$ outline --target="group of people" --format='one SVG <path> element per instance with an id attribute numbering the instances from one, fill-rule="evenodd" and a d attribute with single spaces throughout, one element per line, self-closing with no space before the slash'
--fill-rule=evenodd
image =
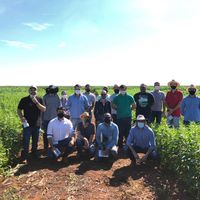
<path id="1" fill-rule="evenodd" d="M 18 114 L 23 126 L 23 146 L 22 157 L 26 160 L 29 150 L 30 137 L 32 137 L 32 154 L 37 157 L 38 155 L 37 150 L 40 128 L 44 130 L 43 138 L 44 144 L 44 148 L 50 157 L 57 159 L 61 158 L 66 161 L 68 155 L 76 149 L 78 158 L 82 158 L 83 153 L 87 153 L 91 156 L 98 160 L 106 159 L 111 157 L 116 158 L 120 149 L 124 150 L 133 162 L 140 164 L 148 158 L 157 159 L 158 155 L 156 151 L 155 135 L 149 125 L 155 122 L 160 125 L 163 116 L 166 115 L 169 126 L 178 128 L 181 114 L 184 116 L 184 124 L 188 125 L 191 122 L 200 123 L 200 98 L 195 95 L 197 89 L 193 84 L 188 87 L 189 95 L 184 98 L 182 91 L 178 90 L 179 83 L 173 80 L 168 83 L 170 89 L 166 95 L 161 91 L 159 82 L 154 82 L 154 90 L 151 92 L 147 92 L 147 87 L 144 83 L 140 85 L 140 91 L 133 96 L 127 93 L 127 87 L 124 85 L 114 85 L 113 89 L 114 93 L 109 95 L 107 86 L 102 88 L 100 96 L 94 95 L 91 91 L 91 87 L 88 83 L 85 87 L 85 92 L 81 94 L 81 86 L 77 84 L 74 87 L 74 93 L 67 98 L 67 91 L 62 91 L 61 99 L 57 94 L 58 88 L 52 85 L 47 88 L 46 93 L 43 98 L 38 97 L 37 92 L 37 86 L 31 86 L 29 89 L 29 95 L 21 99 L 18 106 Z M 136 118 L 135 123 L 132 123 L 132 112 L 135 108 L 136 114 Z M 143 153 L 144 157 L 139 157 L 138 153 Z"/>

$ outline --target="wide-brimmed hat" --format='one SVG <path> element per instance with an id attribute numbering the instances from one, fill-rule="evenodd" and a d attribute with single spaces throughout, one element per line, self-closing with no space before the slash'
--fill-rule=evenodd
<path id="1" fill-rule="evenodd" d="M 145 121 L 146 120 L 144 116 L 142 115 L 138 115 L 136 119 L 136 121 Z"/>
<path id="2" fill-rule="evenodd" d="M 168 86 L 174 85 L 179 86 L 181 85 L 177 82 L 178 81 L 173 80 L 172 79 L 169 83 L 168 81 Z"/>

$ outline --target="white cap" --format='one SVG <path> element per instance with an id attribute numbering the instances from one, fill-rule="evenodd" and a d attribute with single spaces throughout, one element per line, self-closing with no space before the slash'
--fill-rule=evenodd
<path id="1" fill-rule="evenodd" d="M 136 119 L 138 121 L 145 121 L 145 117 L 142 115 L 138 115 Z"/>
<path id="2" fill-rule="evenodd" d="M 32 85 L 28 88 L 30 89 L 33 88 L 37 90 L 37 86 L 36 85 Z"/>

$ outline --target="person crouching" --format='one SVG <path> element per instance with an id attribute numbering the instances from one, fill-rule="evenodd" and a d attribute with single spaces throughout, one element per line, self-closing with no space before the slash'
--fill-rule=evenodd
<path id="1" fill-rule="evenodd" d="M 75 136 L 73 128 L 72 122 L 66 118 L 65 117 L 66 112 L 64 107 L 61 107 L 57 108 L 57 117 L 51 120 L 48 125 L 47 134 L 48 141 L 50 145 L 50 156 L 51 154 L 54 158 L 58 159 L 61 157 L 62 157 L 62 161 L 65 162 L 67 161 L 67 156 L 71 153 L 73 152 L 75 141 Z"/>

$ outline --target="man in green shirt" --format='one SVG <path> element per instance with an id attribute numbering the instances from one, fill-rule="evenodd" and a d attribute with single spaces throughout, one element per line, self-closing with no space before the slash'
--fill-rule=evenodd
<path id="1" fill-rule="evenodd" d="M 132 110 L 135 109 L 136 106 L 134 98 L 126 92 L 127 88 L 125 85 L 121 85 L 119 88 L 120 90 L 120 94 L 115 97 L 112 103 L 112 107 L 117 110 L 117 124 L 119 128 L 119 139 L 118 144 L 120 149 L 121 148 L 123 147 L 123 140 L 125 136 L 125 140 L 127 139 L 129 132 L 131 128 L 132 116 Z"/>

